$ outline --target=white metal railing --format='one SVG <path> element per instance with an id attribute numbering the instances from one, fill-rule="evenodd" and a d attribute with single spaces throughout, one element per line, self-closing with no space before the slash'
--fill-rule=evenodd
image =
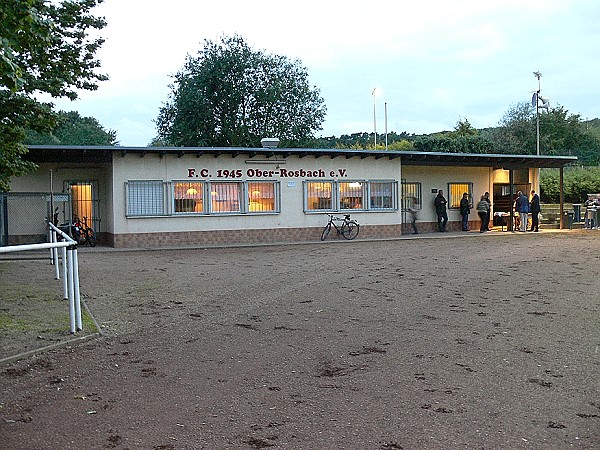
<path id="1" fill-rule="evenodd" d="M 77 242 L 68 235 L 51 223 L 48 223 L 49 243 L 30 244 L 0 247 L 0 254 L 36 250 L 41 250 L 50 249 L 52 263 L 55 267 L 55 279 L 60 279 L 60 269 L 59 264 L 62 260 L 63 284 L 63 298 L 69 300 L 70 330 L 72 334 L 83 329 L 79 283 L 79 275 L 77 249 Z M 61 249 L 61 258 L 59 258 L 59 249 Z M 58 241 L 58 236 L 65 240 Z"/>

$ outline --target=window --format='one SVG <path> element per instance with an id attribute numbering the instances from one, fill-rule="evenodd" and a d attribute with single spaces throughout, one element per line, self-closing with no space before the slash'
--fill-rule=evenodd
<path id="1" fill-rule="evenodd" d="M 211 196 L 211 213 L 237 213 L 241 212 L 240 203 L 240 192 L 242 184 L 237 182 L 220 182 L 216 183 L 211 183 L 209 187 Z"/>
<path id="2" fill-rule="evenodd" d="M 278 210 L 278 184 L 275 182 L 247 182 L 247 193 L 248 201 L 247 212 L 274 212 Z"/>
<path id="3" fill-rule="evenodd" d="M 403 181 L 401 184 L 402 192 L 402 210 L 406 210 L 409 208 L 420 210 L 422 203 L 421 187 L 421 183 L 417 182 L 407 182 Z"/>
<path id="4" fill-rule="evenodd" d="M 464 193 L 468 193 L 469 202 L 471 206 L 473 205 L 472 188 L 472 183 L 448 183 L 449 198 L 448 201 L 449 208 L 454 209 L 458 209 L 460 206 L 460 202 Z"/>
<path id="5" fill-rule="evenodd" d="M 338 185 L 339 197 L 340 201 L 339 208 L 340 210 L 355 209 L 363 209 L 366 183 L 362 182 L 339 182 Z"/>
<path id="6" fill-rule="evenodd" d="M 211 214 L 241 213 L 245 214 L 280 213 L 280 185 L 278 181 L 240 182 L 177 181 L 169 182 L 157 180 L 134 180 L 125 183 L 126 191 L 126 216 L 155 216 L 160 215 Z"/>
<path id="7" fill-rule="evenodd" d="M 333 190 L 333 181 L 309 181 L 305 182 L 306 202 L 306 209 L 309 211 L 332 210 L 333 200 L 332 196 Z"/>
<path id="8" fill-rule="evenodd" d="M 397 189 L 397 183 L 393 181 L 371 181 L 369 184 L 369 189 L 370 205 L 369 209 L 374 210 L 389 210 L 397 208 L 397 199 L 396 195 Z"/>
<path id="9" fill-rule="evenodd" d="M 369 211 L 397 209 L 397 182 L 393 181 L 308 181 L 304 183 L 305 211 L 309 212 L 318 211 L 345 211 L 355 209 Z"/>
<path id="10" fill-rule="evenodd" d="M 174 209 L 174 213 L 204 213 L 204 183 L 200 182 L 175 182 L 173 187 Z"/>
<path id="11" fill-rule="evenodd" d="M 159 180 L 148 180 L 144 181 L 130 181 L 126 182 L 126 216 L 143 216 L 164 215 L 165 211 L 165 194 L 164 183 Z"/>

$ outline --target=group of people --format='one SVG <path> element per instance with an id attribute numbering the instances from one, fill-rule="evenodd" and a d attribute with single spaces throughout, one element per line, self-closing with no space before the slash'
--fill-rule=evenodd
<path id="1" fill-rule="evenodd" d="M 447 209 L 447 201 L 444 197 L 442 190 L 438 190 L 438 193 L 434 201 L 434 207 L 436 212 L 439 232 L 445 232 L 448 220 Z M 491 206 L 491 202 L 489 192 L 485 192 L 478 203 L 476 208 L 481 221 L 480 232 L 489 231 L 489 225 Z M 469 217 L 471 206 L 468 193 L 463 193 L 459 206 L 461 217 L 461 227 L 462 231 L 470 231 L 468 227 Z"/>
<path id="2" fill-rule="evenodd" d="M 532 222 L 530 231 L 539 231 L 539 215 L 541 211 L 540 200 L 538 194 L 531 190 L 531 201 L 524 195 L 522 191 L 518 191 L 515 203 L 515 211 L 519 214 L 520 220 L 520 231 L 527 232 L 528 216 L 531 212 Z M 480 219 L 480 233 L 490 231 L 489 227 L 491 208 L 491 201 L 489 192 L 484 192 L 476 206 L 477 213 Z M 442 190 L 438 190 L 438 193 L 434 201 L 434 207 L 437 214 L 438 232 L 445 232 L 448 220 L 447 209 L 447 201 L 444 197 Z M 469 231 L 468 225 L 471 206 L 468 193 L 464 193 L 460 202 L 459 208 L 462 220 L 461 221 L 462 231 Z M 412 223 L 414 232 L 417 233 L 415 222 L 417 217 L 414 215 Z"/>
<path id="3" fill-rule="evenodd" d="M 533 189 L 531 192 L 531 201 L 522 191 L 518 191 L 514 206 L 515 206 L 515 210 L 519 215 L 520 226 L 518 231 L 524 232 L 528 231 L 527 229 L 529 214 L 531 214 L 532 223 L 530 231 L 539 232 L 539 215 L 541 211 L 540 199 L 537 193 Z"/>

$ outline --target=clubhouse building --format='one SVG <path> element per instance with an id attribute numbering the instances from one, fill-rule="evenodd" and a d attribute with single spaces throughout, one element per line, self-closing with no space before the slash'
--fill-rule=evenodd
<path id="1" fill-rule="evenodd" d="M 564 166 L 576 162 L 576 157 L 490 154 L 465 154 L 404 151 L 329 149 L 249 148 L 77 146 L 30 146 L 26 158 L 38 164 L 38 170 L 11 181 L 11 192 L 0 195 L 0 244 L 7 245 L 39 241 L 44 234 L 44 219 L 57 214 L 59 223 L 68 222 L 75 216 L 86 218 L 99 235 L 99 244 L 121 248 L 153 248 L 181 246 L 305 242 L 318 240 L 330 213 L 340 217 L 347 213 L 361 225 L 359 240 L 396 237 L 410 230 L 407 207 L 419 208 L 419 229 L 432 232 L 437 226 L 433 201 L 440 188 L 448 201 L 449 229 L 460 230 L 459 202 L 466 191 L 474 206 L 485 191 L 491 194 L 493 211 L 499 217 L 510 213 L 515 191 L 539 191 L 539 168 L 558 168 L 562 177 Z M 478 219 L 474 208 L 470 217 L 474 227 Z"/>

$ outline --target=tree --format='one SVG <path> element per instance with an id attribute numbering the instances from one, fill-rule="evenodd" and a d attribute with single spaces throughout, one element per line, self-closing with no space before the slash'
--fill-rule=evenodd
<path id="1" fill-rule="evenodd" d="M 588 131 L 582 122 L 579 114 L 571 114 L 562 106 L 548 109 L 548 112 L 541 112 L 539 117 L 540 139 L 540 154 L 545 155 L 560 155 L 569 154 L 578 157 L 580 163 L 585 165 L 596 164 L 600 163 L 600 143 L 593 131 Z M 537 150 L 536 123 L 537 119 L 535 109 L 528 103 L 519 103 L 508 110 L 499 123 L 499 127 L 488 131 L 484 134 L 494 143 L 494 153 L 536 154 Z"/>
<path id="2" fill-rule="evenodd" d="M 39 102 L 35 96 L 41 93 L 46 93 L 53 97 L 77 98 L 77 89 L 96 90 L 98 81 L 106 80 L 107 76 L 95 73 L 100 64 L 93 56 L 104 40 L 100 38 L 90 38 L 89 34 L 93 29 L 101 30 L 106 24 L 103 18 L 95 18 L 89 11 L 103 0 L 77 0 L 48 2 L 44 0 L 3 0 L 0 10 L 0 191 L 9 191 L 9 178 L 23 174 L 36 167 L 22 157 L 27 151 L 23 143 L 27 129 L 47 133 L 56 125 L 57 115 L 53 113 L 51 104 Z"/>
<path id="3" fill-rule="evenodd" d="M 600 167 L 569 167 L 564 170 L 563 188 L 565 201 L 571 203 L 584 203 L 587 199 L 587 194 L 595 194 L 600 192 Z M 560 197 L 560 188 L 559 173 L 558 169 L 542 169 L 540 172 L 540 196 L 542 201 L 558 203 Z"/>
<path id="4" fill-rule="evenodd" d="M 116 130 L 105 130 L 98 120 L 92 117 L 81 117 L 79 113 L 75 111 L 67 112 L 61 110 L 58 114 L 58 119 L 56 127 L 50 132 L 43 133 L 32 130 L 27 130 L 27 135 L 25 141 L 26 145 L 94 145 L 107 146 L 118 145 Z"/>
<path id="5" fill-rule="evenodd" d="M 459 120 L 455 126 L 454 130 L 452 134 L 454 137 L 476 136 L 478 133 L 477 129 L 473 128 L 472 126 L 466 118 L 462 119 L 464 120 Z"/>
<path id="6" fill-rule="evenodd" d="M 313 138 L 316 131 L 320 130 L 325 116 L 326 108 L 317 88 L 309 86 L 307 73 L 298 60 L 290 61 L 285 56 L 268 55 L 261 51 L 253 51 L 241 36 L 223 37 L 219 42 L 205 41 L 204 48 L 198 52 L 197 57 L 188 56 L 183 68 L 175 75 L 169 99 L 160 110 L 156 121 L 159 141 L 178 146 L 260 146 L 260 139 L 266 137 L 278 137 L 282 146 L 297 145 Z"/>
<path id="7" fill-rule="evenodd" d="M 450 133 L 444 134 L 418 137 L 414 142 L 414 149 L 418 151 L 429 152 L 469 153 L 476 153 L 481 154 L 488 153 L 492 153 L 493 143 L 483 136 L 476 135 L 456 136 Z"/>

